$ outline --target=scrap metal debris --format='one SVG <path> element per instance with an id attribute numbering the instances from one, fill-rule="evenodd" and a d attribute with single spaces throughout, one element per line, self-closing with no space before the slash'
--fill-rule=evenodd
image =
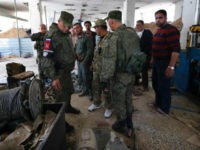
<path id="1" fill-rule="evenodd" d="M 51 111 L 47 111 L 46 113 L 42 115 L 38 115 L 38 116 L 32 124 L 31 124 L 30 120 L 29 122 L 24 122 L 20 124 L 19 125 L 14 131 L 7 136 L 4 140 L 0 142 L 0 149 L 3 150 L 17 149 L 18 150 L 29 150 L 36 149 L 40 142 L 43 142 L 48 135 L 51 129 L 51 126 L 54 121 L 56 117 L 56 115 L 55 113 Z M 6 134 L 1 134 L 4 135 Z"/>

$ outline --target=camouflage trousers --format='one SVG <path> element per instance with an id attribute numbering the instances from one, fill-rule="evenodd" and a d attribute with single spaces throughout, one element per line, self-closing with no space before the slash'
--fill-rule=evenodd
<path id="1" fill-rule="evenodd" d="M 38 57 L 37 58 L 38 69 L 39 77 L 43 82 L 45 78 L 44 72 L 42 68 L 42 58 Z"/>
<path id="2" fill-rule="evenodd" d="M 100 78 L 99 73 L 93 72 L 93 77 L 92 86 L 93 94 L 94 104 L 98 106 L 99 105 L 103 102 L 101 101 L 104 100 L 104 104 L 105 108 L 111 109 L 112 107 L 112 103 L 111 96 L 110 92 L 103 92 L 103 90 L 100 84 Z"/>
<path id="3" fill-rule="evenodd" d="M 117 117 L 117 120 L 124 120 L 126 119 L 128 115 L 132 114 L 133 110 L 132 97 L 134 81 L 134 77 L 133 75 L 123 74 L 121 75 L 116 77 L 114 80 L 111 91 L 112 91 L 113 107 Z"/>
<path id="4" fill-rule="evenodd" d="M 44 80 L 45 76 L 44 78 L 44 73 L 42 68 L 42 64 L 43 54 L 41 50 L 37 50 L 37 55 L 36 62 L 38 65 L 39 78 L 42 80 Z"/>

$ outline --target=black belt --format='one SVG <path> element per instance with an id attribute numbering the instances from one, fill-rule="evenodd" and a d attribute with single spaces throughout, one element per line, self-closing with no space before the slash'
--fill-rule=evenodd
<path id="1" fill-rule="evenodd" d="M 153 58 L 154 61 L 170 61 L 170 58 Z"/>

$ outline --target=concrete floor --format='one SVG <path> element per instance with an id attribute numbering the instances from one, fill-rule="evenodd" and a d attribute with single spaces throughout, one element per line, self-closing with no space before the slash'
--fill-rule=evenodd
<path id="1" fill-rule="evenodd" d="M 154 93 L 151 87 L 150 91 L 144 93 L 140 96 L 133 96 L 133 103 L 135 110 L 133 114 L 133 121 L 136 135 L 135 139 L 131 138 L 124 137 L 124 136 L 116 133 L 116 135 L 122 139 L 130 149 L 134 149 L 134 145 L 140 150 L 200 150 L 200 106 L 192 102 L 192 99 L 185 96 L 176 91 L 172 91 L 172 106 L 171 111 L 169 116 L 165 116 L 157 112 L 151 107 L 147 104 L 154 101 Z M 81 110 L 81 115 L 66 114 L 65 118 L 70 124 L 74 125 L 75 129 L 76 129 L 74 133 L 68 134 L 66 136 L 68 146 L 67 150 L 72 150 L 76 149 L 81 130 L 84 128 L 105 128 L 111 131 L 111 126 L 115 119 L 114 113 L 110 119 L 103 118 L 104 108 L 98 110 L 93 112 L 88 112 L 87 109 L 91 103 L 87 97 L 80 97 L 76 94 L 72 94 L 72 105 L 77 108 Z M 12 58 L 8 59 L 0 59 L 0 83 L 7 76 L 6 71 L 5 64 L 11 62 L 16 62 L 21 63 L 25 65 L 27 71 L 29 70 L 33 71 L 37 74 L 38 73 L 35 58 Z M 196 98 L 198 102 L 200 99 Z"/>

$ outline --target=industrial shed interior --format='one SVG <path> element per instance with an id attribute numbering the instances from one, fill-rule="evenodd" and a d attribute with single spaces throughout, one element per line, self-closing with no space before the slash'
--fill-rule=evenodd
<path id="1" fill-rule="evenodd" d="M 1 21 L 0 28 L 0 150 L 7 150 L 13 149 L 20 150 L 38 149 L 43 150 L 158 150 L 196 150 L 200 149 L 200 0 L 96 0 L 0 0 L 0 17 Z M 171 106 L 169 114 L 163 114 L 158 112 L 150 105 L 155 99 L 155 94 L 152 85 L 152 65 L 148 69 L 148 79 L 149 87 L 148 91 L 142 90 L 142 78 L 139 79 L 139 84 L 134 85 L 132 99 L 132 106 L 134 110 L 132 114 L 133 132 L 132 136 L 128 137 L 113 130 L 112 125 L 117 118 L 114 112 L 107 119 L 104 115 L 105 107 L 91 112 L 87 108 L 94 102 L 87 96 L 80 96 L 78 84 L 78 64 L 76 61 L 73 71 L 71 71 L 71 77 L 73 82 L 74 92 L 71 97 L 71 102 L 72 106 L 80 110 L 80 114 L 65 113 L 65 103 L 55 101 L 54 95 L 50 80 L 46 80 L 43 86 L 39 76 L 37 57 L 37 52 L 34 47 L 35 42 L 31 40 L 31 36 L 35 33 L 40 32 L 40 25 L 45 24 L 48 31 L 52 23 L 58 22 L 62 10 L 70 13 L 74 15 L 73 24 L 79 22 L 83 27 L 83 31 L 87 31 L 84 25 L 84 21 L 90 21 L 92 25 L 91 30 L 95 32 L 96 27 L 94 22 L 100 19 L 105 19 L 111 10 L 117 10 L 122 12 L 122 23 L 136 30 L 136 24 L 137 20 L 144 20 L 144 28 L 151 31 L 154 36 L 157 32 L 158 28 L 155 22 L 155 12 L 160 9 L 165 9 L 168 15 L 167 18 L 168 23 L 176 27 L 180 33 L 180 43 L 181 49 L 172 79 L 170 88 L 171 94 Z M 66 122 L 70 123 L 74 128 L 73 132 L 66 132 Z M 107 20 L 108 31 L 113 32 L 109 26 Z M 26 95 L 20 94 L 23 92 L 29 93 Z M 106 99 L 104 93 L 101 99 Z"/>

